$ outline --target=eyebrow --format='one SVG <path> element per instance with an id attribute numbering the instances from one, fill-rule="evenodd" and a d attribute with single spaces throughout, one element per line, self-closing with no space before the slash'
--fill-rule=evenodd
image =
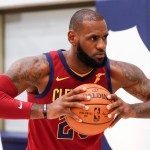
<path id="1" fill-rule="evenodd" d="M 106 37 L 110 34 L 108 33 L 104 35 Z"/>
<path id="2" fill-rule="evenodd" d="M 99 35 L 94 33 L 91 33 L 87 35 L 87 37 L 96 36 L 102 38 L 102 37 L 106 37 L 110 34 L 108 33 L 107 33 L 100 37 Z"/>

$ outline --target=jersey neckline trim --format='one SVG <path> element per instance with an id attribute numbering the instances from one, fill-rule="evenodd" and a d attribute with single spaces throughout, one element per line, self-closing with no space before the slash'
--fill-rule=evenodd
<path id="1" fill-rule="evenodd" d="M 46 94 L 47 96 L 47 92 L 48 93 L 50 88 L 51 88 L 53 81 L 54 77 L 53 72 L 54 70 L 52 58 L 50 57 L 49 53 L 44 53 L 47 58 L 48 61 L 50 66 L 50 70 L 49 74 L 50 74 L 49 80 L 47 85 L 46 88 L 43 93 L 36 95 L 36 98 L 41 98 L 45 96 Z"/>
<path id="2" fill-rule="evenodd" d="M 60 58 L 63 65 L 69 74 L 75 78 L 80 81 L 84 81 L 93 75 L 94 73 L 97 69 L 98 68 L 95 68 L 87 75 L 83 77 L 79 76 L 72 71 L 68 65 L 64 56 L 61 50 L 58 50 L 58 54 Z"/>

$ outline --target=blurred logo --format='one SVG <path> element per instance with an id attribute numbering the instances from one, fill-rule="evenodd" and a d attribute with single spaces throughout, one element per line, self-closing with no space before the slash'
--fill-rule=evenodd
<path id="1" fill-rule="evenodd" d="M 60 81 L 65 80 L 71 77 L 64 77 L 62 78 L 58 76 L 56 79 L 56 81 Z"/>
<path id="2" fill-rule="evenodd" d="M 20 106 L 17 108 L 22 109 L 22 102 L 20 102 Z"/>
<path id="3" fill-rule="evenodd" d="M 101 76 L 105 75 L 105 73 L 98 73 L 97 75 L 96 73 L 96 78 L 94 82 L 94 83 L 98 83 L 96 82 L 100 81 Z"/>
<path id="4" fill-rule="evenodd" d="M 100 108 L 96 107 L 94 109 L 94 122 L 98 122 L 100 119 Z"/>

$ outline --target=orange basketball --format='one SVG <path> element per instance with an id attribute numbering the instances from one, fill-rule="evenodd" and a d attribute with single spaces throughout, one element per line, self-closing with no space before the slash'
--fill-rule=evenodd
<path id="1" fill-rule="evenodd" d="M 103 87 L 97 84 L 83 84 L 78 87 L 85 87 L 87 88 L 86 92 L 82 93 L 83 94 L 91 96 L 91 99 L 89 100 L 81 101 L 81 103 L 83 103 L 89 106 L 89 108 L 88 110 L 84 110 L 79 108 L 71 108 L 71 111 L 81 118 L 82 120 L 82 122 L 81 123 L 68 116 L 65 116 L 67 122 L 70 127 L 77 132 L 81 134 L 88 135 L 94 135 L 98 134 L 102 132 L 109 127 L 113 120 L 113 116 L 112 118 L 108 118 L 109 110 L 105 107 L 113 101 L 106 98 L 109 93 L 109 91 Z"/>

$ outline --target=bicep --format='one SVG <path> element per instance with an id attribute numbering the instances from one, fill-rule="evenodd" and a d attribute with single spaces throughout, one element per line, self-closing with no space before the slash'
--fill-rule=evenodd
<path id="1" fill-rule="evenodd" d="M 145 75 L 141 69 L 136 66 L 135 65 L 123 62 L 116 61 L 112 61 L 112 65 L 115 69 L 114 74 L 118 74 L 116 78 L 116 80 L 120 83 L 120 87 L 122 88 L 132 95 L 141 100 L 144 101 L 150 100 L 150 81 Z"/>
<path id="2" fill-rule="evenodd" d="M 139 78 L 139 81 L 135 84 L 131 85 L 127 87 L 124 87 L 125 90 L 132 95 L 139 99 L 143 101 L 147 101 L 150 100 L 150 89 L 149 91 L 150 87 L 150 80 L 145 77 L 143 78 Z"/>
<path id="3" fill-rule="evenodd" d="M 10 66 L 10 67 L 4 74 L 10 78 L 15 86 L 16 86 L 17 90 L 18 90 L 18 94 L 22 93 L 22 92 L 28 88 L 29 84 L 25 79 L 25 77 L 27 73 L 24 72 L 25 67 L 26 67 L 24 62 L 23 64 L 23 60 L 19 60 L 15 62 Z"/>
<path id="4" fill-rule="evenodd" d="M 141 69 L 136 66 L 132 65 L 129 64 L 128 68 L 125 72 L 125 77 L 126 83 L 128 83 L 124 88 L 127 92 L 139 99 L 143 101 L 147 101 L 150 100 L 150 81 L 146 76 Z"/>
<path id="5" fill-rule="evenodd" d="M 12 64 L 12 65 L 5 74 L 10 77 L 17 88 L 19 93 L 23 92 L 25 90 L 30 88 L 31 87 L 36 87 L 36 89 L 40 89 L 43 81 L 43 79 L 45 79 L 49 73 L 49 65 L 47 60 L 45 56 L 46 55 L 38 55 L 40 56 L 31 57 L 27 57 L 19 60 Z"/>

